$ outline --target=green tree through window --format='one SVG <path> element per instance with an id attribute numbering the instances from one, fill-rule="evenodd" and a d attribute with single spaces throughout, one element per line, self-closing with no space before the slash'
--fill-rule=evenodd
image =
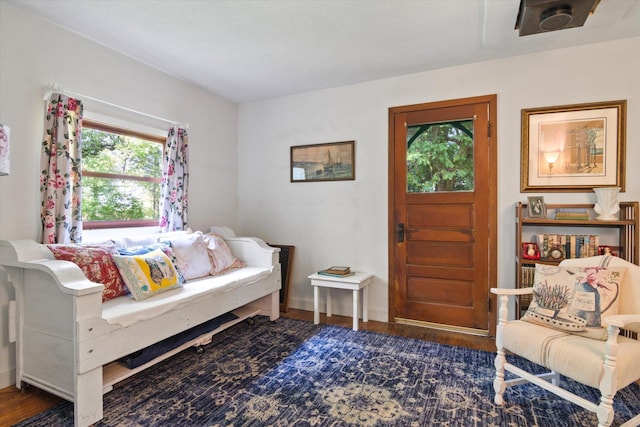
<path id="1" fill-rule="evenodd" d="M 473 120 L 460 121 L 443 123 L 412 125 L 407 128 L 407 192 L 471 191 L 474 189 L 473 126 Z"/>
<path id="2" fill-rule="evenodd" d="M 157 224 L 159 216 L 159 205 L 162 159 L 164 139 L 154 135 L 148 135 L 85 120 L 83 124 L 82 139 L 82 157 L 83 167 L 82 190 L 82 216 L 86 228 L 93 228 L 119 226 L 136 226 Z"/>

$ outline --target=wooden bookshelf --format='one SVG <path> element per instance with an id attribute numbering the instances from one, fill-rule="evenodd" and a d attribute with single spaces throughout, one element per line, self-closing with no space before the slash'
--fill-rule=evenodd
<path id="1" fill-rule="evenodd" d="M 597 220 L 593 204 L 546 204 L 546 217 L 529 217 L 527 204 L 518 201 L 516 208 L 516 283 L 518 288 L 533 286 L 533 270 L 536 263 L 556 265 L 566 258 L 570 258 L 572 254 L 562 249 L 562 256 L 556 259 L 546 256 L 536 237 L 542 235 L 570 235 L 599 236 L 602 231 L 605 235 L 598 239 L 598 246 L 612 246 L 619 249 L 618 255 L 629 262 L 639 265 L 640 259 L 638 248 L 639 202 L 620 202 L 620 211 L 618 220 Z M 556 212 L 566 210 L 587 211 L 589 219 L 555 219 Z M 528 242 L 537 243 L 541 259 L 534 259 L 526 258 L 523 247 Z M 530 296 L 519 299 L 517 314 L 527 309 L 530 301 Z M 599 254 L 597 246 L 593 252 L 580 251 L 581 257 Z"/>

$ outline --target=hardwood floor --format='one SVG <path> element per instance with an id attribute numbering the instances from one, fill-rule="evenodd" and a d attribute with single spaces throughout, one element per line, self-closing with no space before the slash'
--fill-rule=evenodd
<path id="1" fill-rule="evenodd" d="M 27 386 L 21 390 L 11 386 L 0 390 L 0 427 L 10 426 L 35 415 L 62 402 L 62 399 L 33 387 Z M 452 345 L 493 352 L 495 348 L 494 340 L 490 338 L 437 330 L 408 325 L 393 324 L 382 322 L 370 321 L 366 323 L 360 322 L 360 329 L 399 336 L 415 338 Z M 335 316 L 328 318 L 323 314 L 321 314 L 320 322 L 352 328 L 352 317 Z M 281 313 L 283 317 L 309 321 L 313 321 L 313 312 L 294 309 L 289 309 L 287 313 Z"/>

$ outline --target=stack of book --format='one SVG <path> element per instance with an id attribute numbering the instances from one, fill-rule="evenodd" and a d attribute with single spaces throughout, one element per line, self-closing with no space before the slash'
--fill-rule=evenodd
<path id="1" fill-rule="evenodd" d="M 590 218 L 588 212 L 585 210 L 570 210 L 572 211 L 566 210 L 567 211 L 561 210 L 557 210 L 555 218 L 557 220 L 589 220 Z"/>
<path id="2" fill-rule="evenodd" d="M 318 274 L 323 275 L 337 277 L 345 277 L 355 274 L 350 269 L 350 267 L 346 266 L 333 266 L 324 270 L 318 271 Z"/>

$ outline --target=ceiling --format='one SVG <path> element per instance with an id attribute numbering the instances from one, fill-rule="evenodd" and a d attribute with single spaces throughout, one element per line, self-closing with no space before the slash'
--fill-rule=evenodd
<path id="1" fill-rule="evenodd" d="M 238 103 L 271 98 L 475 62 L 596 42 L 640 36 L 640 0 L 601 0 L 595 12 L 582 27 L 520 37 L 514 28 L 520 0 L 161 0 L 11 0 L 11 2 L 71 31 L 172 75 L 195 84 Z"/>

